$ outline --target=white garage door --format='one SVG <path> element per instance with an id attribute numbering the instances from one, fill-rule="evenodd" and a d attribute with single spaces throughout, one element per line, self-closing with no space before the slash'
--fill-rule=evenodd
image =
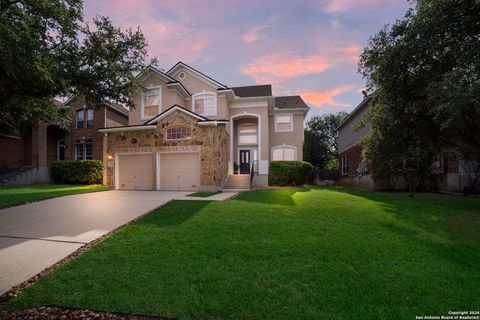
<path id="1" fill-rule="evenodd" d="M 129 155 L 119 155 L 118 161 L 119 171 L 119 188 L 122 189 L 145 190 L 152 190 L 154 181 L 153 160 L 152 154 L 131 154 Z"/>
<path id="2" fill-rule="evenodd" d="M 200 182 L 200 161 L 198 153 L 179 153 L 171 154 L 165 153 L 160 155 L 160 190 L 176 190 L 193 191 L 198 189 Z"/>

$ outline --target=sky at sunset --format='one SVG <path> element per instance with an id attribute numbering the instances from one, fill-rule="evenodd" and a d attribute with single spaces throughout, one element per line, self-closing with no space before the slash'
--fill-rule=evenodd
<path id="1" fill-rule="evenodd" d="M 285 95 L 300 94 L 311 108 L 310 115 L 341 111 L 351 111 L 362 99 L 361 91 L 366 82 L 357 72 L 358 56 L 370 37 L 381 29 L 383 25 L 402 17 L 409 5 L 406 0 L 328 0 L 306 1 L 266 0 L 262 1 L 238 0 L 211 1 L 179 0 L 85 0 L 84 7 L 87 18 L 91 18 L 96 14 L 108 16 L 118 26 L 123 28 L 140 26 L 149 43 L 149 54 L 158 58 L 160 68 L 167 70 L 178 61 L 182 61 L 223 83 L 231 87 L 235 86 L 259 84 L 273 84 L 274 95 Z"/>

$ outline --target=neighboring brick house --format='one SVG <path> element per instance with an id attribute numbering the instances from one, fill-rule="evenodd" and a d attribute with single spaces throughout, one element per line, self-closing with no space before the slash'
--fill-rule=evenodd
<path id="1" fill-rule="evenodd" d="M 362 159 L 362 139 L 371 129 L 368 125 L 360 128 L 355 127 L 372 106 L 372 97 L 368 96 L 353 110 L 339 126 L 337 130 L 340 172 L 339 184 L 362 187 L 374 190 L 383 190 L 384 184 L 380 181 L 373 180 L 374 167 L 369 163 Z M 436 189 L 446 191 L 462 191 L 464 187 L 468 184 L 468 179 L 461 165 L 462 161 L 458 161 L 450 156 L 443 156 L 432 164 L 433 168 L 437 174 L 436 177 Z M 395 189 L 407 189 L 405 179 L 401 178 Z"/>
<path id="2" fill-rule="evenodd" d="M 89 107 L 77 99 L 73 98 L 64 103 L 54 99 L 55 104 L 60 108 L 71 107 L 75 113 L 69 127 L 64 129 L 54 124 L 41 123 L 34 127 L 26 128 L 19 132 L 0 133 L 0 185 L 15 185 L 50 182 L 50 168 L 54 160 L 75 159 L 94 159 L 103 160 L 103 134 L 99 133 L 97 129 L 111 126 L 128 125 L 128 110 L 118 105 L 112 105 L 95 109 Z"/>
<path id="3" fill-rule="evenodd" d="M 138 76 L 146 88 L 145 94 L 135 97 L 135 108 L 130 111 L 129 126 L 100 129 L 107 137 L 105 177 L 108 185 L 117 189 L 166 190 L 191 190 L 248 189 L 251 185 L 268 186 L 269 161 L 274 160 L 303 160 L 303 122 L 309 109 L 300 96 L 276 97 L 272 95 L 271 85 L 228 87 L 180 61 L 166 73 L 150 66 Z"/>

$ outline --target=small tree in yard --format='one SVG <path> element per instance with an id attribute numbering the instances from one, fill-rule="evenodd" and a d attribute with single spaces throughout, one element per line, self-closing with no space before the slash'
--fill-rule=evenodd
<path id="1" fill-rule="evenodd" d="M 383 179 L 395 178 L 398 173 L 393 164 L 400 159 L 405 163 L 402 171 L 412 193 L 421 182 L 429 180 L 432 176 L 432 161 L 441 154 L 453 153 L 462 159 L 477 161 L 480 153 L 480 57 L 478 48 L 480 47 L 480 2 L 472 0 L 446 1 L 423 0 L 414 2 L 414 7 L 408 10 L 404 18 L 391 26 L 387 26 L 371 39 L 360 58 L 359 69 L 367 80 L 368 91 L 374 92 L 375 105 L 366 118 L 373 130 L 364 140 L 365 158 L 373 163 L 377 176 Z"/>
<path id="2" fill-rule="evenodd" d="M 338 168 L 338 145 L 336 137 L 337 128 L 349 113 L 344 112 L 340 112 L 335 114 L 328 114 L 320 116 L 314 116 L 307 122 L 305 128 L 304 157 L 305 161 L 309 162 L 316 167 L 334 169 Z"/>
<path id="3" fill-rule="evenodd" d="M 1 50 L 0 65 L 0 126 L 15 129 L 45 121 L 52 123 L 65 123 L 67 109 L 56 107 L 52 101 L 52 97 L 79 94 L 96 107 L 111 101 L 126 105 L 133 106 L 132 96 L 141 89 L 141 85 L 134 75 L 146 66 L 147 50 L 147 43 L 141 31 L 128 29 L 124 32 L 114 27 L 108 18 L 97 16 L 91 26 L 83 21 L 82 0 L 0 0 L 0 46 Z"/>

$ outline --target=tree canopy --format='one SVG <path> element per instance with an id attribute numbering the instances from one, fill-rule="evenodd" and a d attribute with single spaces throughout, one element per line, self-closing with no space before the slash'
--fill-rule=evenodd
<path id="1" fill-rule="evenodd" d="M 403 19 L 396 22 L 391 26 L 386 26 L 377 34 L 371 38 L 360 59 L 359 70 L 366 78 L 369 92 L 373 93 L 375 105 L 371 110 L 368 120 L 372 127 L 371 133 L 364 142 L 366 158 L 373 162 L 375 169 L 389 160 L 398 164 L 399 158 L 404 161 L 404 173 L 407 179 L 413 186 L 426 179 L 431 171 L 432 160 L 439 155 L 450 153 L 466 159 L 478 157 L 480 153 L 480 49 L 480 2 L 476 0 L 419 0 L 413 2 L 413 7 L 407 11 Z"/>
<path id="2" fill-rule="evenodd" d="M 335 114 L 327 114 L 319 116 L 313 116 L 306 124 L 305 130 L 304 155 L 304 160 L 309 162 L 313 165 L 320 168 L 337 168 L 338 149 L 338 145 L 336 137 L 337 128 L 343 120 L 349 114 L 345 112 L 340 112 Z"/>
<path id="3" fill-rule="evenodd" d="M 96 16 L 90 24 L 84 21 L 81 0 L 0 0 L 0 126 L 18 128 L 41 121 L 60 122 L 65 119 L 66 109 L 55 107 L 51 99 L 57 96 L 81 95 L 94 106 L 102 105 L 110 101 L 132 106 L 131 96 L 142 87 L 135 75 L 147 65 L 147 43 L 141 31 L 130 29 L 123 31 L 113 26 L 107 17 Z"/>

